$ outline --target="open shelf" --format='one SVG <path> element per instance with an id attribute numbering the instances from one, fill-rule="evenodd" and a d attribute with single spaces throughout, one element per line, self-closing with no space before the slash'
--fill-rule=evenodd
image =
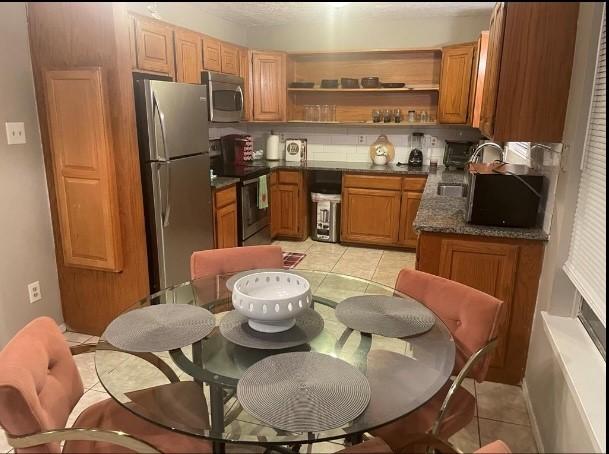
<path id="1" fill-rule="evenodd" d="M 306 92 L 317 93 L 325 92 L 334 93 L 339 93 L 343 92 L 352 93 L 361 93 L 365 92 L 372 93 L 401 93 L 417 91 L 439 91 L 439 86 L 435 86 L 416 86 L 400 88 L 369 88 L 349 89 L 335 88 L 337 89 L 315 88 L 288 88 L 288 92 L 295 92 L 308 93 Z"/>

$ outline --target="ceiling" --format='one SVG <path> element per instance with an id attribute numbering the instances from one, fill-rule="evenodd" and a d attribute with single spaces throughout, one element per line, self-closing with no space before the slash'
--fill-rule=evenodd
<path id="1" fill-rule="evenodd" d="M 201 9 L 211 14 L 233 22 L 247 26 L 260 26 L 281 25 L 296 22 L 309 22 L 318 20 L 322 17 L 332 15 L 348 16 L 351 20 L 366 19 L 394 19 L 402 17 L 466 16 L 490 14 L 495 2 L 210 2 L 199 3 Z M 332 4 L 346 4 L 341 7 L 333 7 Z"/>

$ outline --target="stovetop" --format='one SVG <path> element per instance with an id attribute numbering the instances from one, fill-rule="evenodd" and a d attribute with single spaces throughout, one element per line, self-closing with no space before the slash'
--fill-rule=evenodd
<path id="1" fill-rule="evenodd" d="M 269 173 L 271 169 L 267 166 L 233 165 L 226 165 L 216 170 L 216 174 L 219 176 L 231 177 L 238 178 L 242 180 L 245 180 L 258 177 Z"/>

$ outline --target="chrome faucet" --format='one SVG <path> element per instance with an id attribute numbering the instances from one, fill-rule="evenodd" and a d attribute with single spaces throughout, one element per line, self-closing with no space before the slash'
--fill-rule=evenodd
<path id="1" fill-rule="evenodd" d="M 477 147 L 473 152 L 470 158 L 469 162 L 477 162 L 479 155 L 481 150 L 488 146 L 495 148 L 499 153 L 499 161 L 504 163 L 504 151 L 503 147 L 496 143 L 492 142 L 485 142 Z"/>

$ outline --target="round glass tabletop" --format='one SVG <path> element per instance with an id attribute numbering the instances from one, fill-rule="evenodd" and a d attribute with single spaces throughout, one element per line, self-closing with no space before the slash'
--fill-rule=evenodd
<path id="1" fill-rule="evenodd" d="M 222 442 L 269 444 L 309 443 L 338 438 L 367 431 L 409 414 L 432 398 L 450 378 L 455 360 L 455 344 L 449 331 L 438 317 L 433 328 L 422 335 L 399 339 L 353 331 L 337 320 L 334 308 L 346 297 L 365 295 L 400 295 L 391 288 L 367 280 L 332 273 L 298 270 L 297 274 L 309 280 L 313 296 L 313 307 L 324 319 L 323 331 L 306 344 L 284 350 L 265 350 L 249 348 L 234 344 L 223 337 L 218 327 L 221 319 L 232 310 L 231 294 L 225 285 L 230 276 L 224 275 L 197 279 L 162 291 L 148 297 L 133 306 L 131 310 L 155 304 L 189 304 L 202 306 L 216 315 L 216 328 L 204 339 L 188 347 L 161 353 L 141 353 L 124 351 L 114 347 L 102 335 L 95 354 L 96 368 L 101 384 L 116 401 L 137 415 L 169 429 Z M 237 399 L 236 388 L 239 379 L 250 366 L 266 357 L 289 351 L 313 351 L 339 358 L 356 367 L 367 376 L 371 390 L 370 401 L 365 411 L 354 420 L 340 428 L 310 433 L 291 433 L 272 428 L 243 410 Z"/>

